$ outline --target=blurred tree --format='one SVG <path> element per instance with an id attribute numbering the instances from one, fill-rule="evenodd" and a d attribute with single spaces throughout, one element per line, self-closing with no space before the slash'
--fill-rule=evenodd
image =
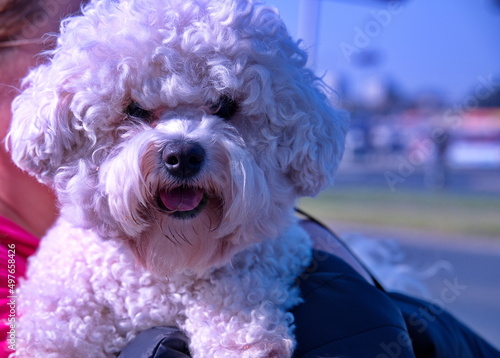
<path id="1" fill-rule="evenodd" d="M 500 107 L 500 89 L 498 89 L 485 99 L 479 100 L 479 107 L 489 107 L 487 108 L 496 107 Z"/>
<path id="2" fill-rule="evenodd" d="M 487 97 L 478 99 L 478 106 L 481 107 L 485 107 L 489 108 L 494 107 L 499 107 L 500 109 L 500 88 L 495 88 Z"/>

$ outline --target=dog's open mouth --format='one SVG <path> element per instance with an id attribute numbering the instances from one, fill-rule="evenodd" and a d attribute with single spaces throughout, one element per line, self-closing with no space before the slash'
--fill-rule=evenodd
<path id="1" fill-rule="evenodd" d="M 181 186 L 176 188 L 160 192 L 158 203 L 161 209 L 165 211 L 171 216 L 182 219 L 188 219 L 197 216 L 207 204 L 208 200 L 204 189 L 186 186 Z"/>

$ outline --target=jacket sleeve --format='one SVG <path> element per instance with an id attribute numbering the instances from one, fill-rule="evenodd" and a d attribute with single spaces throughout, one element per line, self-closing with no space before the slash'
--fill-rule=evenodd
<path id="1" fill-rule="evenodd" d="M 416 357 L 435 358 L 500 358 L 500 352 L 478 335 L 446 311 L 441 307 L 426 301 L 399 293 L 389 293 L 389 295 L 402 312 L 406 322 L 412 340 Z"/>
<path id="2" fill-rule="evenodd" d="M 174 327 L 156 327 L 143 331 L 128 344 L 117 358 L 189 358 L 190 356 L 188 348 L 188 338 L 178 329 Z"/>
<path id="3" fill-rule="evenodd" d="M 316 251 L 312 266 L 301 276 L 299 283 L 305 303 L 299 305 L 292 310 L 295 318 L 297 346 L 294 358 L 333 357 L 367 357 L 384 358 L 389 357 L 414 358 L 411 341 L 401 312 L 387 294 L 369 283 L 347 264 L 337 257 Z"/>

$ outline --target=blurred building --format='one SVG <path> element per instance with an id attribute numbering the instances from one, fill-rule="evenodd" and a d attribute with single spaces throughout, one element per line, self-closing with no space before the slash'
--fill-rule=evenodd
<path id="1" fill-rule="evenodd" d="M 333 101 L 351 113 L 352 123 L 345 160 L 352 163 L 393 163 L 396 156 L 418 156 L 422 167 L 430 163 L 441 163 L 454 168 L 479 167 L 500 168 L 500 42 L 497 37 L 500 32 L 500 6 L 498 0 L 444 0 L 440 2 L 367 0 L 267 0 L 278 7 L 293 36 L 304 38 L 304 45 L 311 54 L 311 64 L 336 91 Z"/>

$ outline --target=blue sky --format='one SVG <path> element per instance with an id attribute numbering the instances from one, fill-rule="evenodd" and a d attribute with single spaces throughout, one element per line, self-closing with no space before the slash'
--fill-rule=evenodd
<path id="1" fill-rule="evenodd" d="M 320 70 L 325 70 L 334 75 L 341 74 L 349 79 L 354 92 L 363 91 L 365 81 L 379 77 L 390 77 L 405 94 L 412 95 L 427 91 L 436 91 L 442 93 L 452 102 L 459 102 L 479 84 L 481 77 L 486 78 L 491 75 L 500 76 L 500 12 L 492 7 L 492 0 L 409 0 L 399 7 L 389 8 L 387 4 L 380 4 L 375 1 L 359 1 L 357 5 L 352 5 L 354 1 L 322 0 L 318 28 L 316 67 Z M 278 8 L 292 35 L 297 38 L 299 15 L 299 0 L 263 0 Z M 361 51 L 375 54 L 379 60 L 371 66 L 356 66 L 355 58 Z"/>

